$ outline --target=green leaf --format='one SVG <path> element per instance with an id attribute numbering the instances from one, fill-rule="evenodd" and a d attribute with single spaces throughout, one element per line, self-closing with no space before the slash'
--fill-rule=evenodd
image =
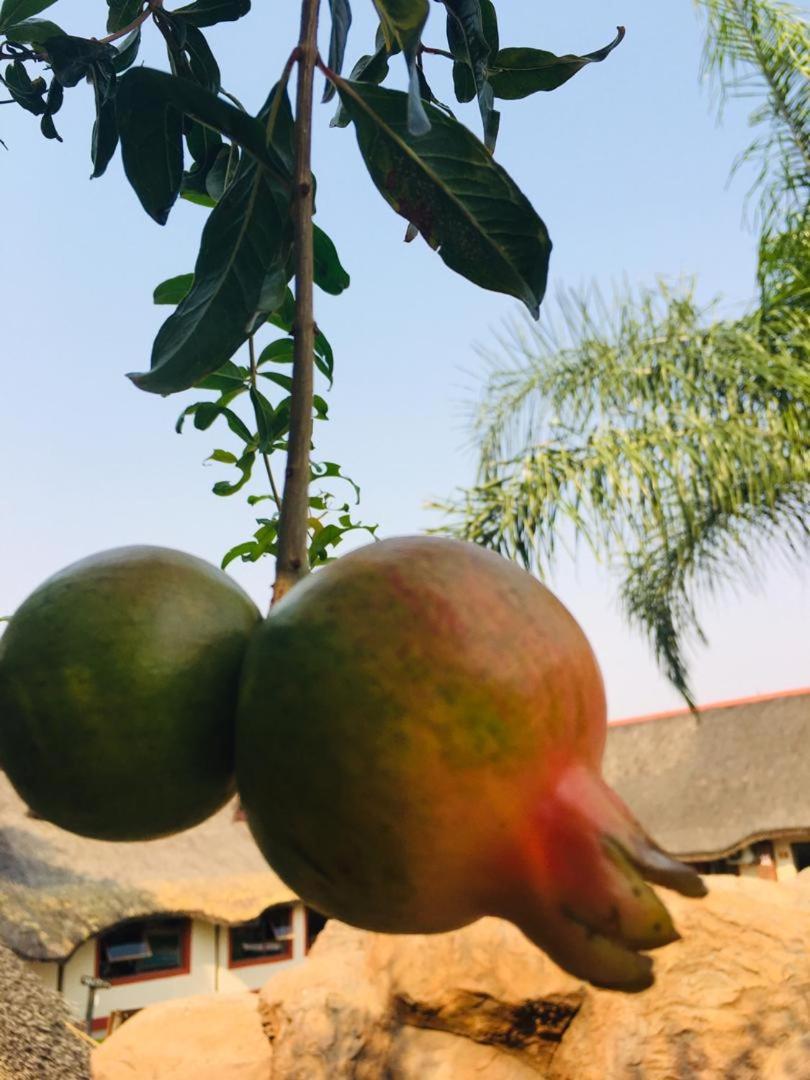
<path id="1" fill-rule="evenodd" d="M 261 353 L 257 361 L 257 365 L 260 366 L 267 362 L 282 363 L 292 363 L 294 358 L 294 342 L 292 338 L 284 338 L 276 341 L 265 347 Z"/>
<path id="2" fill-rule="evenodd" d="M 228 451 L 219 449 L 215 449 L 206 461 L 224 464 L 236 464 L 238 459 L 236 455 Z"/>
<path id="3" fill-rule="evenodd" d="M 215 164 L 219 155 L 223 149 L 223 143 L 220 135 L 215 131 L 196 121 L 188 120 L 185 134 L 186 144 L 194 161 L 194 165 L 191 171 L 194 175 L 196 186 L 201 190 L 205 190 L 204 185 L 208 174 Z"/>
<path id="4" fill-rule="evenodd" d="M 181 17 L 192 26 L 199 27 L 208 27 L 221 22 L 237 20 L 248 13 L 251 8 L 251 0 L 196 0 L 196 2 L 175 10 L 171 14 Z"/>
<path id="5" fill-rule="evenodd" d="M 3 0 L 0 10 L 0 33 L 5 33 L 8 27 L 16 25 L 34 16 L 53 5 L 57 0 Z"/>
<path id="6" fill-rule="evenodd" d="M 116 46 L 118 54 L 112 63 L 116 74 L 121 74 L 133 64 L 137 57 L 139 51 L 141 40 L 141 32 L 139 27 L 124 38 L 120 45 Z"/>
<path id="7" fill-rule="evenodd" d="M 198 388 L 220 392 L 224 396 L 220 400 L 222 404 L 224 398 L 232 400 L 247 388 L 248 374 L 248 368 L 235 364 L 231 361 L 227 361 L 222 367 L 212 374 L 207 376 L 194 385 Z"/>
<path id="8" fill-rule="evenodd" d="M 126 73 L 120 81 L 117 99 L 117 112 L 123 164 L 127 178 L 147 213 L 159 224 L 165 224 L 181 189 L 184 161 L 182 131 L 182 114 L 164 98 L 153 96 L 140 76 L 146 69 L 135 69 Z"/>
<path id="9" fill-rule="evenodd" d="M 193 273 L 185 273 L 166 280 L 158 285 L 153 291 L 153 302 L 157 305 L 178 305 L 187 295 L 193 284 L 194 277 Z"/>
<path id="10" fill-rule="evenodd" d="M 482 20 L 484 35 L 488 45 L 491 57 L 496 55 L 500 48 L 499 41 L 499 32 L 497 14 L 493 0 L 480 0 L 481 4 Z"/>
<path id="11" fill-rule="evenodd" d="M 471 67 L 466 61 L 454 61 L 452 71 L 455 97 L 459 103 L 466 103 L 472 101 L 476 96 L 476 88 L 475 81 Z"/>
<path id="12" fill-rule="evenodd" d="M 5 32 L 7 39 L 12 42 L 27 44 L 41 44 L 49 38 L 66 34 L 58 25 L 48 20 L 31 19 L 10 27 Z"/>
<path id="13" fill-rule="evenodd" d="M 276 372 L 260 372 L 258 376 L 272 382 L 287 391 L 288 393 L 292 391 L 293 380 L 291 376 L 287 376 Z"/>
<path id="14" fill-rule="evenodd" d="M 275 411 L 272 404 L 255 387 L 250 388 L 250 397 L 253 408 L 258 430 L 259 441 L 258 446 L 259 451 L 265 453 L 272 449 L 272 445 L 275 439 Z"/>
<path id="15" fill-rule="evenodd" d="M 52 118 L 62 107 L 64 95 L 64 88 L 57 78 L 53 78 L 50 85 L 46 99 L 46 107 L 40 125 L 42 133 L 46 138 L 56 140 L 61 142 L 62 140 L 56 129 Z"/>
<path id="16" fill-rule="evenodd" d="M 202 32 L 193 25 L 189 25 L 186 29 L 186 38 L 185 49 L 193 76 L 203 86 L 217 95 L 221 88 L 221 77 L 220 70 L 215 57 Z"/>
<path id="17" fill-rule="evenodd" d="M 487 65 L 490 55 L 490 46 L 485 33 L 481 0 L 443 0 L 447 11 L 447 32 L 450 49 L 457 61 L 454 65 L 454 82 L 458 91 L 461 82 L 458 61 L 470 71 L 482 118 L 485 146 L 494 151 L 501 116 L 494 108 L 494 91 L 487 78 Z M 470 100 L 465 96 L 458 100 Z"/>
<path id="18" fill-rule="evenodd" d="M 215 203 L 219 201 L 228 185 L 234 178 L 238 169 L 240 158 L 238 147 L 223 144 L 218 152 L 214 162 L 205 174 L 205 190 L 208 195 Z"/>
<path id="19" fill-rule="evenodd" d="M 223 417 L 232 432 L 249 445 L 254 442 L 254 436 L 236 413 L 219 403 L 213 402 L 202 402 L 189 406 L 179 417 L 176 426 L 176 432 L 181 433 L 185 418 L 189 416 L 193 417 L 194 426 L 199 430 L 208 430 L 219 417 Z"/>
<path id="20" fill-rule="evenodd" d="M 328 294 L 337 296 L 347 289 L 350 283 L 350 277 L 341 264 L 335 245 L 328 235 L 315 224 L 314 229 L 314 259 L 315 263 L 314 276 L 315 283 Z"/>
<path id="21" fill-rule="evenodd" d="M 251 557 L 257 548 L 256 542 L 248 541 L 237 545 L 232 548 L 224 555 L 220 565 L 222 570 L 226 569 L 229 564 L 239 558 L 243 561 L 256 561 Z"/>
<path id="22" fill-rule="evenodd" d="M 169 105 L 185 115 L 214 130 L 249 152 L 283 180 L 290 181 L 290 171 L 287 163 L 275 147 L 269 144 L 264 124 L 249 114 L 230 105 L 214 94 L 193 82 L 153 69 L 141 67 L 130 70 L 120 80 L 119 96 L 125 92 L 133 103 L 137 101 L 141 109 L 155 109 Z"/>
<path id="23" fill-rule="evenodd" d="M 546 286 L 551 245 L 546 227 L 516 184 L 483 146 L 464 126 L 428 105 L 432 129 L 429 134 L 414 139 L 404 121 L 404 96 L 401 92 L 340 80 L 337 89 L 355 125 L 360 149 L 375 185 L 394 210 L 414 225 L 449 267 L 483 288 L 516 296 L 537 317 Z"/>
<path id="24" fill-rule="evenodd" d="M 409 88 L 407 100 L 408 131 L 415 136 L 426 134 L 430 128 L 430 122 L 420 95 L 417 62 L 423 29 L 429 14 L 429 0 L 373 0 L 379 14 L 383 33 L 390 53 L 395 44 L 401 49 L 405 58 L 409 74 Z"/>
<path id="25" fill-rule="evenodd" d="M 98 178 L 104 173 L 117 148 L 119 140 L 114 90 L 115 86 L 115 74 L 111 80 L 95 65 L 91 70 L 91 79 L 94 89 L 96 108 L 96 117 L 93 127 L 91 145 L 91 157 L 93 164 L 92 178 Z"/>
<path id="26" fill-rule="evenodd" d="M 4 78 L 4 84 L 14 100 L 26 110 L 35 115 L 43 115 L 46 111 L 46 104 L 45 100 L 46 84 L 42 77 L 32 81 L 22 61 L 16 60 L 6 66 Z"/>
<path id="27" fill-rule="evenodd" d="M 500 50 L 490 65 L 489 76 L 496 97 L 511 100 L 523 98 L 539 91 L 551 91 L 562 85 L 589 64 L 603 61 L 625 38 L 625 29 L 619 26 L 616 38 L 608 45 L 601 49 L 583 56 L 568 55 L 560 56 L 541 50 L 525 48 L 509 48 Z"/>
<path id="28" fill-rule="evenodd" d="M 291 333 L 295 318 L 295 300 L 293 295 L 291 289 L 287 288 L 282 301 L 279 305 L 277 309 L 268 316 L 267 322 L 277 327 L 287 333 Z"/>
<path id="29" fill-rule="evenodd" d="M 251 478 L 252 470 L 255 460 L 255 452 L 249 451 L 237 460 L 233 455 L 228 455 L 234 458 L 234 463 L 241 473 L 240 478 L 234 482 L 220 481 L 214 484 L 212 490 L 215 495 L 222 497 L 230 496 L 241 490 Z M 214 453 L 224 453 L 218 451 Z"/>
<path id="30" fill-rule="evenodd" d="M 107 29 L 108 33 L 116 33 L 128 26 L 138 17 L 143 7 L 143 0 L 107 0 L 108 6 Z"/>
<path id="31" fill-rule="evenodd" d="M 64 87 L 73 87 L 90 74 L 93 67 L 97 65 L 114 75 L 112 65 L 117 55 L 115 48 L 111 45 L 93 41 L 65 34 L 61 34 L 45 40 L 42 44 L 48 56 L 48 60 L 55 76 Z"/>
<path id="32" fill-rule="evenodd" d="M 291 401 L 289 396 L 281 401 L 275 410 L 273 421 L 273 430 L 271 443 L 274 443 L 283 438 L 289 431 Z"/>
<path id="33" fill-rule="evenodd" d="M 312 482 L 328 478 L 337 478 L 343 480 L 351 486 L 355 494 L 355 499 L 359 504 L 360 498 L 360 488 L 350 477 L 343 473 L 339 464 L 332 462 L 312 462 L 311 468 L 310 478 Z"/>
<path id="34" fill-rule="evenodd" d="M 350 75 L 350 81 L 365 82 L 374 85 L 380 85 L 389 74 L 389 53 L 384 43 L 374 55 L 363 56 L 355 65 Z M 351 121 L 341 101 L 330 124 L 331 127 L 346 127 Z"/>
<path id="35" fill-rule="evenodd" d="M 192 289 L 161 328 L 154 343 L 150 372 L 130 376 L 138 388 L 166 395 L 187 388 L 222 366 L 246 340 L 259 303 L 265 279 L 276 269 L 287 267 L 292 244 L 287 194 L 260 164 L 248 157 L 241 163 L 238 177 L 212 211 L 204 228 Z M 291 112 L 285 92 L 283 109 Z"/>
<path id="36" fill-rule="evenodd" d="M 315 337 L 315 351 L 314 360 L 316 368 L 325 376 L 331 385 L 333 380 L 334 364 L 334 359 L 332 347 L 321 330 L 317 330 Z"/>
<path id="37" fill-rule="evenodd" d="M 331 17 L 331 32 L 328 59 L 328 67 L 338 74 L 342 73 L 348 34 L 352 21 L 352 15 L 349 0 L 329 0 Z M 324 90 L 322 101 L 326 103 L 334 97 L 336 87 L 328 81 Z"/>

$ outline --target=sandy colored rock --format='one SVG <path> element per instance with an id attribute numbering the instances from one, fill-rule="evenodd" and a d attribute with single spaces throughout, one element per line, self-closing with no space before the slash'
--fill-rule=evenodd
<path id="1" fill-rule="evenodd" d="M 184 999 L 150 1007 L 137 1014 L 120 1027 L 92 1056 L 92 1080 L 270 1080 L 270 1047 L 259 1023 L 256 994 L 245 992 Z"/>
<path id="2" fill-rule="evenodd" d="M 806 1080 L 806 1035 L 810 1027 L 810 878 L 787 885 L 737 878 L 714 878 L 706 901 L 696 902 L 665 895 L 684 939 L 656 953 L 657 983 L 649 992 L 631 996 L 593 990 L 564 974 L 508 924 L 490 918 L 457 933 L 433 937 L 383 937 L 330 923 L 303 968 L 278 975 L 261 993 L 261 1015 L 273 1045 L 274 1080 L 365 1080 L 385 1075 L 394 1080 L 484 1076 L 507 1080 L 532 1075 L 554 1080 L 728 1080 Z"/>

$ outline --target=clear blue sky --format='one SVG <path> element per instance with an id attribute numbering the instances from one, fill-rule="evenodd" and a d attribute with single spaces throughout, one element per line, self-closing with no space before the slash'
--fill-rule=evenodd
<path id="1" fill-rule="evenodd" d="M 161 279 L 192 268 L 204 211 L 182 202 L 162 230 L 145 217 L 115 161 L 103 179 L 89 182 L 90 87 L 68 91 L 59 123 L 65 144 L 43 141 L 35 118 L 11 106 L 0 109 L 0 181 L 3 193 L 2 364 L 0 368 L 0 613 L 9 613 L 47 574 L 92 551 L 137 541 L 175 546 L 217 562 L 226 548 L 250 535 L 253 513 L 241 499 L 218 500 L 209 492 L 221 469 L 200 464 L 214 446 L 230 446 L 228 434 L 173 433 L 174 419 L 189 397 L 164 400 L 134 390 L 123 373 L 147 367 L 153 334 L 167 312 L 151 305 L 151 289 Z M 627 25 L 627 40 L 604 64 L 591 67 L 557 92 L 505 105 L 498 157 L 533 201 L 553 235 L 552 287 L 649 281 L 698 274 L 702 297 L 724 294 L 728 311 L 740 310 L 753 294 L 755 241 L 743 226 L 744 178 L 727 187 L 730 163 L 748 137 L 745 108 L 734 104 L 719 127 L 698 78 L 702 28 L 687 0 L 580 0 L 560 6 L 500 0 L 502 44 L 533 45 L 562 53 L 591 51 L 612 39 L 617 24 Z M 320 223 L 333 235 L 354 282 L 343 298 L 318 297 L 318 318 L 335 347 L 337 378 L 331 401 L 332 422 L 319 428 L 320 457 L 340 461 L 362 486 L 364 520 L 380 522 L 382 536 L 421 531 L 434 521 L 423 504 L 472 479 L 474 466 L 464 415 L 482 365 L 475 352 L 517 308 L 510 299 L 482 292 L 451 274 L 423 242 L 403 246 L 404 224 L 382 201 L 367 179 L 351 131 L 329 130 L 330 105 L 319 110 L 316 138 Z M 756 592 L 708 596 L 703 609 L 711 646 L 694 654 L 695 685 L 701 702 L 776 690 L 810 683 L 810 589 L 772 553 Z M 673 707 L 679 701 L 657 673 L 645 642 L 625 629 L 614 602 L 614 581 L 584 557 L 577 566 L 561 563 L 552 585 L 586 628 L 603 666 L 613 717 Z M 253 16 L 212 32 L 226 86 L 252 107 L 259 106 L 296 38 L 295 4 L 255 0 Z M 102 35 L 105 4 L 69 4 L 64 0 L 48 13 L 74 34 Z M 368 49 L 376 25 L 370 0 L 356 0 L 349 62 Z M 234 574 L 264 606 L 272 571 L 270 562 L 256 567 L 235 566 Z M 451 98 L 443 60 L 428 58 L 436 90 Z M 426 42 L 443 45 L 439 7 L 433 4 Z M 143 53 L 148 62 L 164 64 L 152 42 Z M 461 112 L 473 127 L 478 116 L 471 106 Z"/>

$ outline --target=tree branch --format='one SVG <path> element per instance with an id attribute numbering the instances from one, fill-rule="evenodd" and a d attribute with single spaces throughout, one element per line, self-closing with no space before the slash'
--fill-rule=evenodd
<path id="1" fill-rule="evenodd" d="M 302 5 L 301 28 L 297 53 L 298 67 L 295 136 L 295 167 L 293 197 L 293 217 L 295 241 L 295 293 L 294 356 L 289 439 L 284 489 L 279 522 L 278 551 L 273 600 L 274 604 L 308 572 L 308 536 L 310 457 L 314 376 L 315 327 L 313 293 L 314 266 L 313 243 L 313 186 L 311 170 L 312 119 L 314 73 L 317 60 L 317 34 L 320 0 L 304 0 Z"/>

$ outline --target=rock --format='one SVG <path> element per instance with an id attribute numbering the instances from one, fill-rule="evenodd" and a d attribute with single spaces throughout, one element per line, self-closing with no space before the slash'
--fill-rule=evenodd
<path id="1" fill-rule="evenodd" d="M 183 999 L 152 1006 L 136 1014 L 100 1045 L 92 1057 L 92 1080 L 271 1080 L 270 1046 L 262 1031 L 257 1010 L 257 996 L 248 992 Z"/>
<path id="2" fill-rule="evenodd" d="M 260 1013 L 273 1046 L 273 1077 L 279 1080 L 370 1080 L 384 1075 L 399 1080 L 545 1077 L 549 1080 L 754 1080 L 802 1080 L 810 1067 L 805 1034 L 810 1028 L 810 907 L 805 882 L 784 886 L 765 881 L 717 877 L 705 901 L 691 902 L 666 894 L 684 939 L 656 953 L 657 984 L 638 996 L 592 990 L 561 972 L 508 924 L 489 918 L 456 933 L 434 937 L 383 937 L 329 923 L 304 967 L 277 976 L 261 992 Z"/>
<path id="3" fill-rule="evenodd" d="M 788 885 L 739 878 L 710 878 L 710 896 L 697 903 L 666 894 L 684 939 L 656 953 L 657 980 L 653 989 L 634 995 L 597 991 L 562 972 L 508 923 L 489 918 L 463 930 L 441 936 L 388 936 L 365 933 L 331 921 L 321 934 L 305 964 L 276 973 L 259 995 L 196 999 L 148 1009 L 123 1025 L 94 1056 L 95 1080 L 432 1080 L 726 1080 L 810 1080 L 810 875 Z"/>
<path id="4" fill-rule="evenodd" d="M 810 1080 L 810 1033 L 792 1039 L 787 1043 L 776 1049 L 763 1070 L 761 1080 Z"/>

